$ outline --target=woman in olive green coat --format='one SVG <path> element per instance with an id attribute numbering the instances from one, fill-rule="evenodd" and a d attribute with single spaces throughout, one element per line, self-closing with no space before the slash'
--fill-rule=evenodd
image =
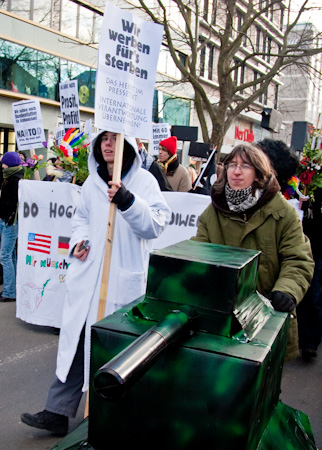
<path id="1" fill-rule="evenodd" d="M 212 203 L 202 214 L 199 219 L 197 236 L 192 238 L 194 240 L 257 250 L 261 251 L 259 262 L 258 283 L 257 288 L 260 293 L 269 298 L 275 310 L 286 312 L 291 312 L 290 334 L 287 347 L 286 360 L 299 356 L 298 343 L 297 321 L 295 313 L 296 306 L 302 299 L 309 286 L 313 275 L 314 265 L 309 241 L 303 233 L 300 219 L 294 207 L 281 195 L 279 186 L 268 158 L 260 149 L 252 145 L 239 145 L 226 157 L 223 174 L 213 186 L 211 195 Z"/>

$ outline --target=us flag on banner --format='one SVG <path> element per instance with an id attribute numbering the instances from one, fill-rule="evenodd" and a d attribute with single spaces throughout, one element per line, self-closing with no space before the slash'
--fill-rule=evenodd
<path id="1" fill-rule="evenodd" d="M 28 240 L 27 249 L 33 251 L 49 254 L 50 254 L 51 244 L 51 237 L 52 236 L 33 233 L 28 233 Z"/>

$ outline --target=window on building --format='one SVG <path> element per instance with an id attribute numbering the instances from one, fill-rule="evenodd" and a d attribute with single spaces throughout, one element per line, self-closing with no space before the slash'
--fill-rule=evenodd
<path id="1" fill-rule="evenodd" d="M 6 0 L 2 4 L 0 0 L 0 7 L 16 14 L 20 16 L 31 20 L 42 25 L 61 32 L 72 37 L 76 37 L 88 43 L 98 43 L 103 16 L 71 0 Z M 106 5 L 95 5 L 103 8 Z"/>
<path id="2" fill-rule="evenodd" d="M 213 76 L 214 60 L 214 45 L 209 45 L 208 48 L 209 55 L 208 60 L 208 78 L 209 80 L 213 80 Z"/>
<path id="3" fill-rule="evenodd" d="M 267 57 L 266 59 L 269 64 L 271 61 L 272 42 L 272 38 L 268 37 L 267 38 Z"/>
<path id="4" fill-rule="evenodd" d="M 259 75 L 257 71 L 253 71 L 253 81 L 255 82 L 259 77 Z M 254 84 L 253 87 L 253 93 L 255 93 L 257 89 L 258 85 L 256 84 Z"/>
<path id="5" fill-rule="evenodd" d="M 217 15 L 217 4 L 218 0 L 213 0 L 213 4 L 212 19 L 212 25 L 216 25 Z"/>
<path id="6" fill-rule="evenodd" d="M 263 35 L 262 53 L 262 59 L 265 60 L 266 60 L 267 56 L 267 36 L 265 35 Z"/>
<path id="7" fill-rule="evenodd" d="M 205 76 L 206 57 L 206 46 L 205 46 L 201 49 L 200 56 L 200 76 L 203 77 Z"/>
<path id="8" fill-rule="evenodd" d="M 8 0 L 8 11 L 9 11 L 22 17 L 28 19 L 30 19 L 30 13 L 31 9 L 30 0 Z"/>
<path id="9" fill-rule="evenodd" d="M 261 47 L 261 30 L 260 28 L 256 26 L 256 52 L 259 53 L 260 53 Z"/>
<path id="10" fill-rule="evenodd" d="M 95 79 L 96 71 L 92 68 L 69 61 L 60 58 L 37 50 L 0 39 L 0 88 L 14 92 L 27 94 L 59 101 L 59 82 L 77 78 L 78 82 L 80 103 L 85 106 L 94 107 Z"/>
<path id="11" fill-rule="evenodd" d="M 267 105 L 268 99 L 268 89 L 266 88 L 264 92 L 259 96 L 258 101 L 264 105 Z"/>
<path id="12" fill-rule="evenodd" d="M 204 6 L 203 13 L 203 19 L 206 21 L 208 21 L 208 12 L 209 4 L 209 0 L 204 0 L 203 8 Z"/>
<path id="13" fill-rule="evenodd" d="M 60 31 L 71 36 L 77 36 L 77 19 L 79 18 L 78 11 L 78 5 L 68 0 L 62 0 L 62 5 L 60 21 Z"/>
<path id="14" fill-rule="evenodd" d="M 16 149 L 16 140 L 15 131 L 12 129 L 4 128 L 0 128 L 0 153 L 2 156 L 5 152 L 10 151 L 15 151 Z"/>
<path id="15" fill-rule="evenodd" d="M 51 29 L 52 25 L 52 7 L 51 2 L 48 2 L 48 0 L 34 0 L 32 14 L 32 20 L 44 26 L 50 27 Z"/>
<path id="16" fill-rule="evenodd" d="M 175 125 L 189 126 L 190 122 L 190 117 L 191 103 L 189 100 L 179 99 L 175 97 L 168 95 L 161 91 L 156 91 L 156 89 L 154 93 L 153 106 L 153 116 L 152 120 L 156 123 L 169 123 Z"/>
<path id="17" fill-rule="evenodd" d="M 274 105 L 274 109 L 276 109 L 277 111 L 278 107 L 279 93 L 279 86 L 277 83 L 275 86 L 275 92 Z"/>
<path id="18" fill-rule="evenodd" d="M 94 12 L 86 8 L 80 7 L 78 4 L 77 25 L 77 30 L 76 37 L 88 43 L 94 43 Z"/>
<path id="19" fill-rule="evenodd" d="M 280 30 L 283 30 L 284 24 L 285 9 L 283 5 L 281 5 L 280 12 Z"/>
<path id="20" fill-rule="evenodd" d="M 179 70 L 175 64 L 167 46 L 162 44 L 158 61 L 158 71 L 176 79 L 181 79 L 182 77 L 181 71 Z M 181 62 L 185 65 L 186 65 L 186 60 L 187 56 L 181 52 L 177 52 L 177 55 Z"/>

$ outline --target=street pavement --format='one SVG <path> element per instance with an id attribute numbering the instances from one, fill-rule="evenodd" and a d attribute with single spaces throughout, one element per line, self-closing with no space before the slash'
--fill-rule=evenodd
<path id="1" fill-rule="evenodd" d="M 44 409 L 48 389 L 54 373 L 57 347 L 59 337 L 55 329 L 28 324 L 16 318 L 16 303 L 0 303 L 0 386 L 1 390 L 0 411 L 0 450 L 49 450 L 62 439 L 46 432 L 29 427 L 21 422 L 20 418 L 21 412 L 29 412 L 34 413 Z M 307 363 L 300 358 L 285 365 L 283 374 L 281 400 L 286 404 L 307 414 L 310 420 L 317 447 L 322 450 L 322 351 L 317 358 Z M 86 398 L 84 394 L 76 419 L 70 420 L 70 430 L 76 427 L 83 419 Z"/>

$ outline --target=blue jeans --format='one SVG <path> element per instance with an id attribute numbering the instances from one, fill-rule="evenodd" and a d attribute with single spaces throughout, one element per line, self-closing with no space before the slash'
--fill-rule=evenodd
<path id="1" fill-rule="evenodd" d="M 8 298 L 16 298 L 16 244 L 18 232 L 18 223 L 11 225 L 6 225 L 4 221 L 1 218 L 0 223 L 0 235 L 1 239 L 0 244 L 0 261 L 3 267 L 3 291 L 2 296 Z"/>

